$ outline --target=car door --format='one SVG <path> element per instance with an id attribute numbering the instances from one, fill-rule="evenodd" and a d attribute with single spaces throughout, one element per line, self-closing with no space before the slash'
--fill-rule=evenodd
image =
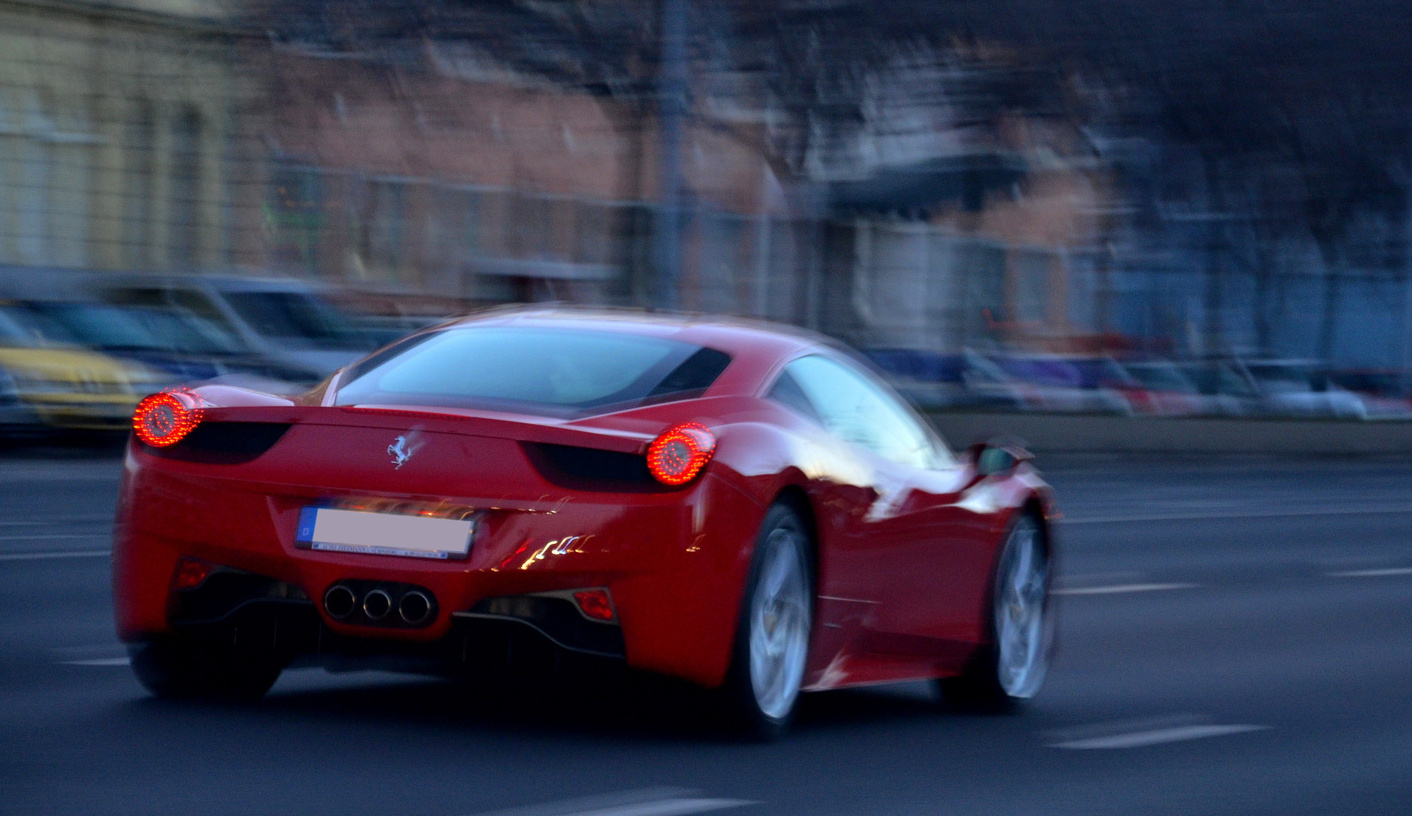
<path id="1" fill-rule="evenodd" d="M 821 424 L 871 469 L 870 494 L 845 514 L 838 555 L 856 592 L 867 592 L 874 609 L 862 625 L 864 650 L 905 660 L 929 660 L 949 653 L 973 628 L 975 615 L 963 599 L 972 598 L 979 568 L 974 513 L 960 506 L 968 472 L 905 404 L 881 382 L 847 360 L 821 354 L 802 357 L 790 363 L 783 372 L 810 402 Z"/>

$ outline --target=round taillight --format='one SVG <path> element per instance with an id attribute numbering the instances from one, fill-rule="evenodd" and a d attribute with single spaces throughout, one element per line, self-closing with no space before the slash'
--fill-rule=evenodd
<path id="1" fill-rule="evenodd" d="M 176 443 L 189 434 L 200 423 L 202 416 L 202 400 L 187 389 L 170 389 L 148 396 L 138 403 L 133 416 L 133 428 L 136 435 L 142 442 L 155 447 L 165 447 Z"/>
<path id="2" fill-rule="evenodd" d="M 665 485 L 678 486 L 691 481 L 711 459 L 716 443 L 715 436 L 700 423 L 684 423 L 672 427 L 655 439 L 648 449 L 647 456 L 648 469 L 654 478 Z"/>

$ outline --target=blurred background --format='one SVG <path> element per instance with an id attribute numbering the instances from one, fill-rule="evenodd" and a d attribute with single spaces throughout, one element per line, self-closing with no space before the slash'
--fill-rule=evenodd
<path id="1" fill-rule="evenodd" d="M 921 406 L 934 411 L 1383 420 L 1412 417 L 1412 53 L 1406 41 L 1412 6 L 1390 0 L 1360 0 L 1323 8 L 1239 0 L 927 2 L 919 0 L 247 0 L 6 0 L 0 7 L 0 418 L 6 436 L 61 429 L 122 428 L 141 394 L 176 382 L 218 378 L 276 391 L 295 391 L 405 331 L 479 306 L 546 301 L 726 313 L 800 324 L 860 347 Z"/>

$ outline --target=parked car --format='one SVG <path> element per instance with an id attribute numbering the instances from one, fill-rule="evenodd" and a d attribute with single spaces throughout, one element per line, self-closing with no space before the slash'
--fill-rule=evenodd
<path id="1" fill-rule="evenodd" d="M 1025 385 L 1008 376 L 993 363 L 976 353 L 946 354 L 910 349 L 869 349 L 864 355 L 890 378 L 893 385 L 915 405 L 927 410 L 948 409 L 1023 409 L 1029 407 Z"/>
<path id="2" fill-rule="evenodd" d="M 1133 412 L 1129 402 L 1112 388 L 1086 385 L 1085 376 L 1072 359 L 1056 355 L 1034 355 L 1010 353 L 997 353 L 986 356 L 1008 376 L 1029 386 L 1027 398 L 1032 408 L 1049 411 L 1128 414 Z"/>
<path id="3" fill-rule="evenodd" d="M 311 371 L 322 377 L 378 346 L 385 335 L 375 331 L 360 330 L 325 297 L 320 287 L 296 280 L 206 275 L 167 276 L 139 276 L 118 278 L 95 285 L 101 300 L 118 305 L 184 310 L 234 336 L 245 349 L 289 368 Z"/>
<path id="4" fill-rule="evenodd" d="M 17 381 L 6 369 L 0 367 L 0 437 L 9 437 L 28 434 L 42 428 L 42 421 L 34 409 L 21 398 Z"/>
<path id="5" fill-rule="evenodd" d="M 1335 369 L 1328 370 L 1329 380 L 1339 387 L 1356 394 L 1366 406 L 1368 419 L 1403 419 L 1412 417 L 1412 403 L 1405 385 L 1403 372 L 1395 369 Z"/>
<path id="6" fill-rule="evenodd" d="M 1219 414 L 1224 412 L 1213 408 L 1196 384 L 1178 365 L 1170 361 L 1155 360 L 1138 362 L 1125 362 L 1122 367 L 1141 387 L 1142 395 L 1134 404 L 1141 404 L 1141 412 L 1161 416 L 1178 416 L 1204 414 Z"/>
<path id="7" fill-rule="evenodd" d="M 322 377 L 310 369 L 282 364 L 245 350 L 238 339 L 215 324 L 180 309 L 136 306 L 122 307 L 100 302 L 54 301 L 28 301 L 24 307 L 62 327 L 77 341 L 90 348 L 164 371 L 183 382 L 214 380 L 283 392 L 310 387 Z"/>
<path id="8" fill-rule="evenodd" d="M 141 398 L 171 383 L 172 379 L 146 367 L 82 349 L 74 338 L 61 327 L 11 303 L 0 303 L 0 364 L 13 388 L 20 414 L 31 413 L 41 425 L 51 428 L 120 430 L 130 427 L 132 411 Z"/>
<path id="9" fill-rule="evenodd" d="M 1335 384 L 1319 364 L 1303 360 L 1240 360 L 1239 364 L 1247 373 L 1259 396 L 1263 412 L 1270 414 L 1301 417 L 1328 417 L 1366 419 L 1368 415 L 1367 406 L 1359 396 Z"/>
<path id="10" fill-rule="evenodd" d="M 1247 372 L 1228 359 L 1209 359 L 1185 361 L 1178 364 L 1180 371 L 1195 384 L 1201 396 L 1201 414 L 1213 416 L 1246 416 L 1261 413 L 1260 393 Z"/>

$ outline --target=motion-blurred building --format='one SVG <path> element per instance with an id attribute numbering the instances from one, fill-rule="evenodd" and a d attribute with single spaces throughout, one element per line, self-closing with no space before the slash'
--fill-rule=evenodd
<path id="1" fill-rule="evenodd" d="M 487 301 L 557 299 L 593 302 L 638 302 L 647 267 L 650 203 L 656 198 L 655 120 L 617 99 L 519 71 L 465 48 L 429 42 L 391 53 L 372 53 L 353 58 L 305 43 L 280 44 L 266 57 L 247 56 L 247 64 L 262 65 L 270 104 L 258 127 L 270 149 L 266 183 L 265 221 L 269 265 L 282 270 L 368 284 L 398 285 Z M 772 205 L 769 168 L 760 140 L 698 127 L 689 134 L 685 174 L 693 196 L 693 209 L 712 221 L 749 225 Z M 704 267 L 717 268 L 718 235 L 689 241 L 686 290 Z M 738 304 L 707 304 L 697 300 L 689 306 L 737 311 Z"/>
<path id="2" fill-rule="evenodd" d="M 237 180 L 232 166 L 234 118 L 239 115 L 240 85 L 230 45 L 230 7 L 221 0 L 8 0 L 0 5 L 0 263 L 33 267 L 75 267 L 105 269 L 186 270 L 223 263 L 229 256 L 233 221 L 230 190 Z"/>

